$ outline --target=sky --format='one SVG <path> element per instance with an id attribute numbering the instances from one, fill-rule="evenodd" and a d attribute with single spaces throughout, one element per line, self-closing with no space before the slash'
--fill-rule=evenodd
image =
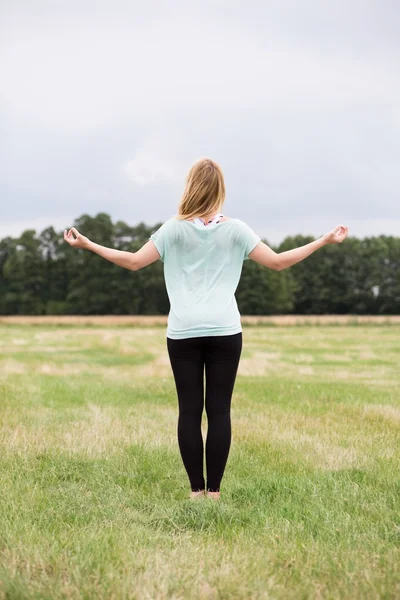
<path id="1" fill-rule="evenodd" d="M 0 238 L 19 235 L 26 228 L 41 230 L 50 225 L 61 231 L 81 215 L 104 212 L 131 225 L 144 222 L 150 225 L 162 222 L 176 214 L 188 170 L 197 158 L 208 156 L 222 165 L 227 191 L 223 214 L 245 220 L 258 234 L 273 245 L 297 233 L 318 237 L 341 223 L 349 227 L 349 235 L 361 237 L 383 234 L 400 236 L 400 2 L 394 0 L 204 0 L 200 3 L 187 0 L 112 0 L 58 0 L 3 0 L 1 4 L 0 59 Z"/>

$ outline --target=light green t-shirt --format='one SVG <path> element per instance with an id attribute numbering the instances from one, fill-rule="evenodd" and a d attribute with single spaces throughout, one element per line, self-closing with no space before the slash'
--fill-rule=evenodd
<path id="1" fill-rule="evenodd" d="M 219 223 L 214 226 L 200 228 L 192 222 L 171 217 L 150 237 L 158 251 L 164 266 L 164 276 L 170 304 L 170 311 L 168 316 L 167 337 L 174 339 L 235 334 L 242 331 L 240 316 L 235 297 L 235 292 L 239 282 L 244 261 L 260 241 L 260 237 L 243 221 L 233 218 Z"/>

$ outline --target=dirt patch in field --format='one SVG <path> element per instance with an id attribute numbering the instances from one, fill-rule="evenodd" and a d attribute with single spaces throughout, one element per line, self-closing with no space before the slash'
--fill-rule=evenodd
<path id="1" fill-rule="evenodd" d="M 7 375 L 14 374 L 21 374 L 25 373 L 25 365 L 22 363 L 17 361 L 9 360 L 3 360 L 0 364 L 1 368 L 0 369 L 0 374 L 7 376 Z"/>
<path id="2" fill-rule="evenodd" d="M 360 381 L 360 383 L 367 383 L 373 385 L 387 385 L 389 386 L 397 384 L 388 370 L 375 367 L 361 371 L 338 369 L 334 367 L 332 371 L 329 372 L 331 376 L 336 379 L 345 380 Z"/>
<path id="3" fill-rule="evenodd" d="M 311 363 L 315 360 L 313 356 L 309 354 L 297 353 L 294 358 L 294 362 L 297 363 Z"/>
<path id="4" fill-rule="evenodd" d="M 21 453 L 25 455 L 30 452 L 44 452 L 49 450 L 60 449 L 72 454 L 81 453 L 91 457 L 111 454 L 117 452 L 133 443 L 144 442 L 148 447 L 155 446 L 161 446 L 176 445 L 176 426 L 177 410 L 173 408 L 157 408 L 157 418 L 150 414 L 145 413 L 145 407 L 139 408 L 136 404 L 135 411 L 121 417 L 117 410 L 113 407 L 90 404 L 84 411 L 80 410 L 76 411 L 76 418 L 62 426 L 58 424 L 53 427 L 48 412 L 44 411 L 42 416 L 40 408 L 35 410 L 35 414 L 29 425 L 20 423 L 14 427 L 3 427 L 0 433 L 0 444 L 4 453 L 9 454 Z M 39 426 L 42 418 L 46 423 L 45 430 Z"/>
<path id="5" fill-rule="evenodd" d="M 272 373 L 281 377 L 295 377 L 299 375 L 321 377 L 344 381 L 359 381 L 363 383 L 367 382 L 373 385 L 393 385 L 397 382 L 393 377 L 393 373 L 390 367 L 373 366 L 362 368 L 352 369 L 353 359 L 341 354 L 325 354 L 323 358 L 331 360 L 331 364 L 315 364 L 314 358 L 307 354 L 298 354 L 286 361 L 281 360 L 285 352 L 255 352 L 249 357 L 241 358 L 237 375 L 246 376 L 266 376 Z M 333 363 L 344 360 L 349 363 L 349 368 L 344 368 Z"/>
<path id="6" fill-rule="evenodd" d="M 352 362 L 354 359 L 343 352 L 338 352 L 336 353 L 323 353 L 321 357 L 323 361 L 324 360 L 332 362 Z"/>
<path id="7" fill-rule="evenodd" d="M 12 340 L 11 340 L 13 345 L 22 346 L 26 345 L 30 342 L 29 341 L 23 338 L 12 338 Z"/>
<path id="8" fill-rule="evenodd" d="M 239 375 L 252 376 L 264 375 L 267 373 L 286 367 L 280 360 L 281 358 L 281 353 L 275 352 L 254 352 L 251 357 L 246 358 L 242 358 L 239 364 L 238 373 Z"/>
<path id="9" fill-rule="evenodd" d="M 364 408 L 364 412 L 371 415 L 375 416 L 379 416 L 389 420 L 393 423 L 400 424 L 400 408 L 389 405 L 366 405 Z"/>
<path id="10" fill-rule="evenodd" d="M 49 363 L 42 363 L 36 367 L 36 372 L 41 374 L 50 375 L 60 376 L 73 375 L 79 375 L 83 373 L 94 372 L 100 371 L 100 369 L 95 368 L 94 370 L 87 365 L 83 364 L 79 364 L 57 365 Z"/>
<path id="11" fill-rule="evenodd" d="M 359 355 L 359 359 L 364 360 L 374 360 L 378 357 L 376 357 L 376 353 L 370 350 L 363 349 L 365 350 L 360 350 Z"/>
<path id="12" fill-rule="evenodd" d="M 88 325 L 111 326 L 131 325 L 148 326 L 163 325 L 167 323 L 167 316 L 115 316 L 111 315 L 109 316 L 14 316 L 0 317 L 0 324 L 31 325 L 79 325 L 84 326 Z"/>
<path id="13" fill-rule="evenodd" d="M 283 431 L 272 434 L 274 439 L 288 443 L 301 453 L 302 456 L 318 468 L 329 470 L 339 470 L 352 467 L 357 463 L 358 456 L 355 448 L 345 448 L 334 443 L 330 440 L 323 439 L 292 429 Z"/>
<path id="14" fill-rule="evenodd" d="M 308 418 L 304 416 L 298 415 L 281 419 L 274 419 L 274 415 L 270 413 L 259 417 L 256 422 L 245 418 L 238 418 L 234 420 L 235 436 L 240 444 L 240 439 L 260 440 L 265 438 L 278 447 L 282 447 L 283 450 L 318 469 L 329 470 L 339 470 L 352 467 L 359 463 L 360 458 L 358 450 L 355 446 L 345 447 L 340 445 L 341 434 L 337 428 L 332 428 L 327 436 L 318 433 L 312 434 L 307 432 L 307 428 L 318 428 L 318 419 Z M 292 423 L 296 418 L 296 425 Z"/>
<path id="15" fill-rule="evenodd" d="M 107 326 L 114 325 L 119 326 L 123 325 L 144 326 L 167 325 L 167 316 L 162 315 L 152 316 L 111 316 L 8 316 L 0 317 L 0 323 L 6 324 L 31 325 L 92 325 Z M 348 315 L 276 315 L 274 316 L 242 316 L 242 323 L 252 325 L 264 324 L 283 325 L 333 324 L 337 325 L 341 324 L 345 325 L 354 323 L 361 324 L 395 324 L 400 324 L 400 315 L 383 316 L 367 315 L 354 316 Z"/>
<path id="16" fill-rule="evenodd" d="M 77 376 L 86 374 L 95 375 L 108 380 L 117 381 L 126 381 L 152 377 L 153 378 L 164 378 L 171 375 L 171 368 L 167 358 L 162 357 L 153 362 L 139 365 L 126 365 L 114 367 L 97 366 L 85 364 L 63 364 L 59 365 L 48 363 L 39 364 L 36 368 L 36 372 L 42 374 L 52 376 L 66 376 L 73 375 Z"/>
<path id="17" fill-rule="evenodd" d="M 309 366 L 299 366 L 297 369 L 298 373 L 302 375 L 310 375 L 308 376 L 314 375 L 315 371 L 314 371 L 313 367 Z"/>

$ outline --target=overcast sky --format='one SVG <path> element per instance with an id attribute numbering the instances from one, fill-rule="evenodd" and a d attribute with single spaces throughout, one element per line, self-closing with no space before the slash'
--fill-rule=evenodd
<path id="1" fill-rule="evenodd" d="M 1 94 L 0 237 L 16 235 L 26 228 L 41 230 L 50 224 L 61 230 L 84 212 L 92 215 L 104 211 L 133 225 L 141 221 L 151 224 L 166 220 L 176 212 L 187 171 L 196 159 L 206 155 L 217 161 L 224 170 L 227 192 L 224 214 L 245 220 L 259 235 L 276 244 L 289 234 L 301 233 L 318 236 L 342 223 L 349 226 L 349 235 L 400 234 L 400 3 L 396 0 L 207 0 L 198 3 L 187 0 L 95 0 L 3 0 L 1 4 Z"/>

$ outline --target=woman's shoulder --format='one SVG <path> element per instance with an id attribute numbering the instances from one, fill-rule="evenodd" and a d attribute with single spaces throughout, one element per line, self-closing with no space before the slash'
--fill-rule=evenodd
<path id="1" fill-rule="evenodd" d="M 246 224 L 244 221 L 239 218 L 235 217 L 232 217 L 225 215 L 220 219 L 220 222 L 225 222 L 223 221 L 227 220 L 231 221 L 234 224 Z"/>
<path id="2" fill-rule="evenodd" d="M 224 215 L 224 217 L 220 219 L 220 222 L 230 221 L 232 225 L 233 226 L 237 228 L 246 227 L 247 224 L 242 220 L 238 218 L 234 217 L 225 217 Z"/>
<path id="3" fill-rule="evenodd" d="M 174 214 L 172 216 L 165 220 L 162 225 L 162 228 L 165 230 L 174 228 L 179 221 Z"/>
<path id="4" fill-rule="evenodd" d="M 172 235 L 174 230 L 175 230 L 176 226 L 175 224 L 176 220 L 174 217 L 170 217 L 156 226 L 156 228 L 151 235 L 151 238 L 154 239 L 159 236 L 163 236 L 163 237 L 167 236 Z"/>

